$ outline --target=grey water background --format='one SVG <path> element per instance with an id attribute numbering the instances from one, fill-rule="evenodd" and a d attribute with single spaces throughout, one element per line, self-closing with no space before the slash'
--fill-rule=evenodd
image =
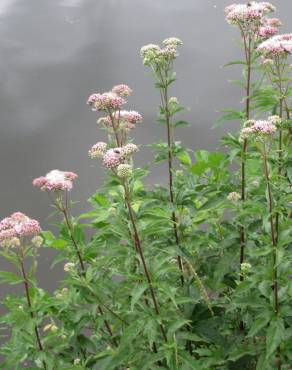
<path id="1" fill-rule="evenodd" d="M 76 171 L 79 176 L 72 194 L 73 200 L 79 202 L 74 209 L 75 214 L 89 210 L 87 199 L 102 184 L 105 174 L 101 166 L 88 158 L 88 150 L 96 141 L 104 139 L 104 132 L 98 130 L 96 123 L 97 114 L 90 111 L 86 103 L 89 93 L 108 91 L 114 84 L 125 83 L 132 87 L 134 92 L 126 109 L 136 109 L 144 116 L 144 122 L 134 132 L 135 142 L 142 146 L 136 161 L 137 166 L 143 166 L 153 159 L 153 153 L 144 145 L 165 138 L 164 129 L 155 123 L 159 98 L 147 69 L 143 66 L 139 56 L 140 46 L 149 43 L 159 43 L 166 37 L 177 36 L 184 41 L 176 66 L 178 81 L 172 89 L 171 95 L 178 96 L 183 105 L 190 109 L 182 117 L 192 123 L 190 127 L 178 129 L 176 138 L 192 149 L 216 149 L 219 145 L 219 138 L 228 131 L 236 129 L 236 123 L 232 122 L 212 130 L 221 108 L 237 108 L 241 105 L 242 93 L 240 88 L 231 84 L 230 80 L 240 78 L 240 66 L 222 68 L 229 61 L 243 58 L 238 43 L 238 30 L 225 22 L 224 7 L 233 1 L 205 0 L 0 0 L 0 167 L 1 171 L 0 192 L 0 219 L 18 210 L 40 221 L 45 230 L 57 219 L 47 217 L 52 212 L 46 195 L 31 185 L 33 179 L 53 169 Z M 51 272 L 52 252 L 43 249 L 39 261 L 39 283 L 43 288 L 51 290 L 62 277 L 62 266 L 58 266 Z M 291 32 L 292 0 L 278 0 L 272 2 L 279 8 L 275 16 L 280 17 L 284 24 L 282 32 Z M 166 181 L 162 170 L 158 165 L 147 180 L 150 185 Z M 11 269 L 0 256 L 0 270 Z M 8 289 L 1 286 L 0 300 L 4 297 Z"/>

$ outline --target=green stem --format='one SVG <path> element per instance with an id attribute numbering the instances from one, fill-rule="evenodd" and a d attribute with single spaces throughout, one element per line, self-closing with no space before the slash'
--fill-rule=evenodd
<path id="1" fill-rule="evenodd" d="M 32 305 L 30 296 L 29 287 L 29 281 L 27 276 L 26 273 L 24 265 L 24 257 L 22 252 L 20 253 L 22 253 L 19 259 L 20 263 L 21 270 L 23 278 L 25 290 L 26 298 L 30 313 L 31 319 L 34 319 L 34 314 L 32 309 Z M 34 330 L 38 347 L 39 351 L 43 352 L 44 350 L 37 325 L 34 325 Z M 42 361 L 44 369 L 46 370 L 47 368 L 45 361 Z"/>
<path id="2" fill-rule="evenodd" d="M 82 271 L 83 275 L 85 272 L 85 267 L 83 259 L 80 250 L 76 241 L 73 234 L 73 228 L 69 218 L 68 209 L 67 205 L 66 207 L 62 207 L 60 208 L 58 207 L 61 212 L 63 213 L 65 222 L 67 226 L 70 238 L 73 244 L 77 254 Z M 118 346 L 117 342 L 113 336 L 113 333 L 110 324 L 105 318 L 104 323 L 109 334 L 112 339 L 113 344 L 117 347 L 119 347 Z M 102 317 L 104 314 L 101 306 L 99 304 L 98 309 Z"/>
<path id="3" fill-rule="evenodd" d="M 157 316 L 160 316 L 160 309 L 158 303 L 153 286 L 152 280 L 150 275 L 144 255 L 141 242 L 136 225 L 134 213 L 132 208 L 130 196 L 130 192 L 126 181 L 124 181 L 123 184 L 124 189 L 125 199 L 127 206 L 130 220 L 132 225 L 136 249 L 140 257 L 146 279 L 147 279 L 148 285 L 153 303 L 155 312 Z M 160 323 L 160 329 L 165 342 L 167 342 L 167 338 L 164 326 Z"/>
<path id="4" fill-rule="evenodd" d="M 247 70 L 246 98 L 246 105 L 245 110 L 246 116 L 246 120 L 250 120 L 250 103 L 251 81 L 251 75 L 252 71 L 251 60 L 252 53 L 251 48 L 251 41 L 249 37 L 248 43 L 245 35 L 243 32 L 244 45 L 246 58 Z M 244 202 L 246 198 L 246 169 L 245 158 L 247 150 L 248 143 L 246 138 L 243 143 L 242 149 L 241 164 L 241 201 Z M 244 262 L 245 258 L 245 247 L 246 241 L 245 230 L 242 225 L 240 228 L 240 266 Z M 240 281 L 244 280 L 243 273 L 240 276 Z M 243 324 L 240 325 L 243 326 Z"/>
<path id="5" fill-rule="evenodd" d="M 169 197 L 173 210 L 171 215 L 173 231 L 175 239 L 176 244 L 179 248 L 180 243 L 177 226 L 177 220 L 176 213 L 174 209 L 175 205 L 174 199 L 173 182 L 173 157 L 172 152 L 173 140 L 172 136 L 170 118 L 170 114 L 168 100 L 168 87 L 164 84 L 164 80 L 161 75 L 161 83 L 164 85 L 161 102 L 164 107 L 165 112 L 165 116 L 167 131 L 168 158 L 168 166 L 169 188 Z M 183 266 L 181 256 L 178 255 L 177 258 L 178 265 L 181 272 L 181 276 L 180 277 L 182 286 L 184 285 Z"/>
<path id="6" fill-rule="evenodd" d="M 273 198 L 271 189 L 271 185 L 268 164 L 267 157 L 267 153 L 265 143 L 263 145 L 263 150 L 264 172 L 266 181 L 268 196 L 268 205 L 270 217 L 269 218 L 271 233 L 271 239 L 273 247 L 273 281 L 274 303 L 274 311 L 277 317 L 279 315 L 279 303 L 278 292 L 279 288 L 278 283 L 277 258 L 277 237 L 274 223 L 273 214 Z M 278 370 L 281 370 L 280 351 L 280 346 L 277 350 L 279 357 Z"/>

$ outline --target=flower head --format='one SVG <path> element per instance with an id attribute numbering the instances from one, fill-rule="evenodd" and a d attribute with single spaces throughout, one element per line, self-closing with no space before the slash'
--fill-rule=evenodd
<path id="1" fill-rule="evenodd" d="M 260 37 L 265 39 L 270 37 L 273 36 L 279 32 L 278 28 L 271 26 L 266 25 L 259 28 L 259 35 Z"/>
<path id="2" fill-rule="evenodd" d="M 122 152 L 122 155 L 125 157 L 130 156 L 135 153 L 138 152 L 139 149 L 137 145 L 132 143 L 129 143 L 127 144 L 121 148 Z"/>
<path id="3" fill-rule="evenodd" d="M 182 45 L 183 43 L 181 39 L 174 37 L 170 37 L 172 38 L 168 38 L 164 40 L 163 40 L 162 44 L 165 46 L 170 46 L 168 45 L 175 46 Z"/>
<path id="4" fill-rule="evenodd" d="M 228 200 L 236 202 L 240 200 L 241 198 L 240 194 L 236 192 L 230 192 L 227 197 Z"/>
<path id="5" fill-rule="evenodd" d="M 251 268 L 252 267 L 250 263 L 241 263 L 241 271 L 244 272 L 248 272 Z"/>
<path id="6" fill-rule="evenodd" d="M 104 154 L 106 151 L 107 147 L 107 143 L 103 142 L 97 142 L 97 143 L 93 145 L 91 149 L 90 149 L 88 153 L 91 158 L 101 158 Z"/>
<path id="7" fill-rule="evenodd" d="M 265 18 L 265 24 L 269 26 L 276 27 L 282 26 L 282 21 L 281 23 L 280 19 L 276 18 Z"/>
<path id="8" fill-rule="evenodd" d="M 178 55 L 177 50 L 178 46 L 182 45 L 182 41 L 179 38 L 173 37 L 166 39 L 162 42 L 164 48 L 160 48 L 157 44 L 149 44 L 142 47 L 140 51 L 140 54 L 143 60 L 143 64 L 149 66 L 154 65 L 155 67 L 165 65 L 174 60 Z"/>
<path id="9" fill-rule="evenodd" d="M 229 24 L 241 25 L 248 28 L 256 24 L 259 26 L 262 22 L 264 16 L 267 14 L 276 10 L 272 4 L 268 2 L 258 2 L 252 1 L 245 4 L 233 4 L 225 8 L 226 19 Z"/>
<path id="10" fill-rule="evenodd" d="M 129 178 L 127 177 L 131 176 L 133 169 L 131 165 L 126 163 L 124 164 L 120 164 L 117 168 L 117 176 L 121 178 Z"/>
<path id="11" fill-rule="evenodd" d="M 20 212 L 15 212 L 10 216 L 3 219 L 0 223 L 0 243 L 11 246 L 19 246 L 20 244 L 19 238 L 26 237 L 33 237 L 37 235 L 41 232 L 41 229 L 38 221 L 30 218 L 24 214 Z"/>
<path id="12" fill-rule="evenodd" d="M 173 104 L 178 105 L 179 103 L 178 98 L 176 97 L 170 97 L 169 100 L 169 104 Z"/>
<path id="13" fill-rule="evenodd" d="M 154 44 L 148 44 L 144 46 L 140 49 L 140 54 L 142 58 L 145 58 L 147 55 L 149 58 L 151 54 L 154 57 L 159 53 L 161 49 L 160 48 L 158 45 Z"/>
<path id="14" fill-rule="evenodd" d="M 34 246 L 36 247 L 40 247 L 43 243 L 43 238 L 41 236 L 37 235 L 33 237 L 31 241 Z"/>
<path id="15" fill-rule="evenodd" d="M 271 136 L 277 131 L 277 127 L 275 125 L 272 120 L 267 119 L 269 120 L 252 120 L 246 121 L 246 122 L 242 130 L 241 129 L 240 138 L 241 140 L 245 139 L 249 137 L 265 137 Z"/>
<path id="16" fill-rule="evenodd" d="M 73 180 L 74 180 L 79 176 L 73 172 L 62 171 L 58 170 L 51 170 L 44 178 L 43 176 L 35 179 L 33 182 L 33 185 L 40 188 L 42 190 L 52 191 L 63 190 L 71 190 L 73 186 Z"/>
<path id="17" fill-rule="evenodd" d="M 4 237 L 1 241 L 1 236 L 0 239 L 0 244 L 4 247 L 8 248 L 13 247 L 11 248 L 18 247 L 21 245 L 20 239 L 16 237 L 10 237 L 6 238 L 4 232 Z"/>
<path id="18" fill-rule="evenodd" d="M 133 124 L 141 123 L 142 121 L 142 116 L 136 111 L 132 111 L 122 110 L 118 113 L 116 113 L 116 117 L 121 120 L 125 122 L 127 122 Z"/>
<path id="19" fill-rule="evenodd" d="M 121 85 L 117 85 L 112 88 L 112 92 L 118 95 L 119 96 L 123 97 L 130 96 L 132 93 L 132 89 L 128 86 L 124 84 L 119 84 Z"/>
<path id="20" fill-rule="evenodd" d="M 107 150 L 103 156 L 103 164 L 106 168 L 111 169 L 117 168 L 120 164 L 124 163 L 124 155 L 122 149 L 122 148 L 117 147 L 119 148 L 115 148 Z"/>
<path id="21" fill-rule="evenodd" d="M 268 119 L 268 121 L 272 123 L 273 125 L 277 126 L 281 125 L 282 121 L 281 117 L 277 115 L 272 115 L 274 116 L 269 116 Z"/>
<path id="22" fill-rule="evenodd" d="M 75 263 L 69 262 L 67 262 L 64 266 L 64 271 L 66 272 L 70 272 L 74 271 L 75 267 L 76 267 Z"/>
<path id="23" fill-rule="evenodd" d="M 258 47 L 258 51 L 268 58 L 274 58 L 279 56 L 284 57 L 290 54 L 292 54 L 292 33 L 290 34 L 286 34 L 278 35 L 274 36 L 267 40 L 261 43 Z"/>
<path id="24" fill-rule="evenodd" d="M 120 96 L 113 92 L 106 92 L 102 94 L 97 93 L 91 94 L 87 101 L 87 104 L 91 106 L 92 110 L 97 111 L 117 110 L 122 108 L 121 107 L 125 104 L 126 104 L 126 100 L 124 99 Z"/>

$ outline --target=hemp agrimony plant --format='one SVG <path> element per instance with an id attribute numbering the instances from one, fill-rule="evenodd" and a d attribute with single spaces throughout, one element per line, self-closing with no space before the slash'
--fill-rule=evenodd
<path id="1" fill-rule="evenodd" d="M 2 302 L 5 312 L 0 321 L 3 343 L 0 352 L 3 357 L 1 369 L 86 370 L 153 370 L 158 369 L 181 370 L 289 370 L 292 362 L 292 323 L 291 270 L 292 220 L 291 77 L 292 34 L 277 35 L 280 19 L 267 17 L 275 8 L 270 2 L 251 2 L 229 5 L 225 10 L 227 22 L 239 28 L 244 59 L 227 65 L 241 65 L 243 80 L 235 81 L 244 89 L 243 110 L 226 110 L 226 115 L 219 120 L 240 120 L 238 131 L 223 137 L 224 151 L 209 151 L 183 147 L 174 129 L 189 123 L 177 117 L 184 109 L 172 92 L 176 78 L 175 64 L 182 41 L 174 36 L 164 40 L 161 45 L 151 44 L 142 47 L 140 53 L 144 65 L 149 68 L 160 96 L 158 122 L 165 127 L 165 136 L 158 142 L 150 145 L 155 151 L 154 163 L 166 162 L 165 185 L 144 185 L 144 178 L 150 174 L 152 164 L 144 168 L 136 168 L 134 159 L 137 153 L 147 149 L 134 144 L 132 134 L 143 122 L 143 116 L 136 111 L 124 109 L 133 91 L 127 84 L 116 85 L 109 91 L 90 94 L 87 103 L 97 117 L 98 141 L 89 150 L 89 157 L 94 161 L 100 160 L 106 176 L 105 184 L 90 197 L 91 210 L 75 217 L 70 192 L 78 176 L 73 172 L 54 170 L 34 180 L 33 185 L 46 193 L 58 219 L 58 232 L 42 231 L 39 223 L 18 211 L 0 222 L 1 256 L 12 264 L 15 272 L 0 271 L 0 282 L 21 287 L 18 294 L 11 292 Z M 52 265 L 63 263 L 64 277 L 53 293 L 48 293 L 38 286 L 36 277 L 37 261 L 41 248 L 55 249 L 56 255 Z"/>

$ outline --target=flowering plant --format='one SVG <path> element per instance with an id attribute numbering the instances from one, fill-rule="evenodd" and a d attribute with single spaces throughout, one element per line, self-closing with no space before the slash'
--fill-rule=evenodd
<path id="1" fill-rule="evenodd" d="M 34 180 L 33 185 L 46 193 L 60 218 L 58 234 L 42 230 L 38 222 L 18 211 L 0 222 L 1 255 L 14 265 L 15 273 L 0 271 L 1 282 L 23 286 L 23 295 L 10 294 L 2 301 L 7 311 L 0 321 L 6 339 L 1 349 L 3 369 L 79 370 L 83 369 L 106 370 L 166 369 L 173 370 L 289 370 L 292 362 L 292 292 L 291 277 L 292 211 L 291 80 L 292 34 L 276 35 L 281 20 L 267 16 L 276 9 L 270 2 L 252 2 L 245 4 L 232 4 L 225 9 L 227 22 L 239 28 L 245 60 L 232 62 L 227 65 L 243 65 L 243 70 L 244 106 L 241 110 L 227 109 L 217 124 L 229 119 L 239 122 L 237 131 L 222 138 L 224 151 L 191 150 L 175 140 L 176 128 L 189 124 L 179 116 L 185 110 L 178 98 L 169 94 L 176 80 L 175 63 L 183 44 L 179 38 L 173 37 L 164 40 L 161 46 L 152 43 L 142 47 L 140 53 L 145 68 L 150 69 L 160 99 L 157 122 L 165 127 L 165 140 L 150 144 L 156 155 L 152 165 L 166 164 L 167 185 L 146 186 L 144 180 L 149 173 L 149 167 L 139 168 L 135 166 L 135 153 L 146 150 L 133 142 L 132 134 L 144 120 L 138 111 L 124 109 L 133 92 L 126 84 L 115 85 L 109 92 L 97 92 L 90 95 L 87 103 L 97 116 L 98 128 L 106 132 L 106 139 L 100 139 L 87 151 L 92 161 L 101 161 L 106 173 L 106 182 L 90 199 L 92 210 L 73 218 L 70 192 L 78 176 L 73 172 L 54 170 Z M 52 295 L 38 286 L 36 277 L 37 261 L 42 247 L 58 251 L 54 263 L 63 263 L 65 277 Z"/>

